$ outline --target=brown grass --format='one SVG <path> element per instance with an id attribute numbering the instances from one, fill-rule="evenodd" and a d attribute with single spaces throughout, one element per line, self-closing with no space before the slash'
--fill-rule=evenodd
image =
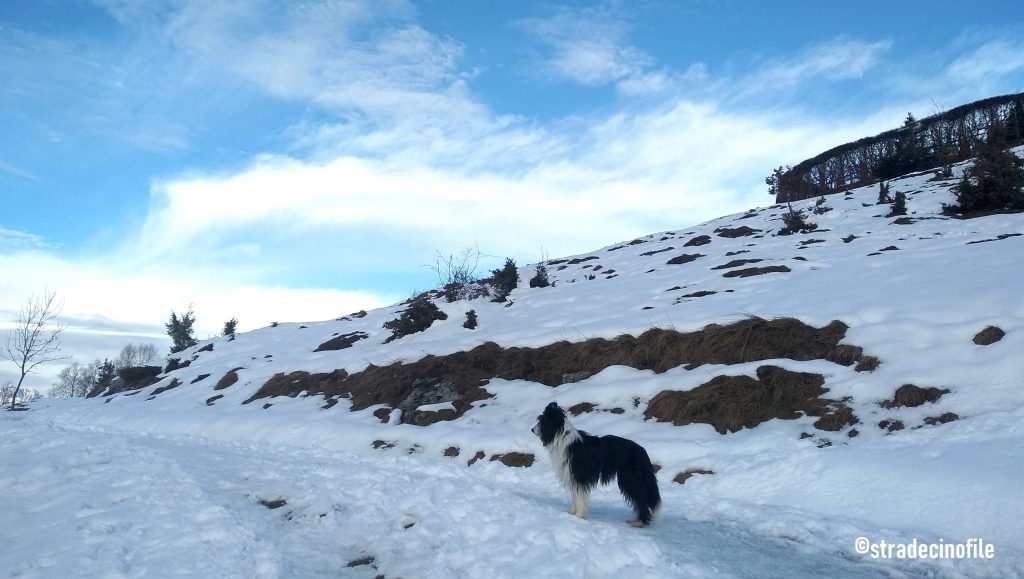
<path id="1" fill-rule="evenodd" d="M 702 475 L 713 475 L 714 473 L 712 470 L 699 468 L 691 468 L 681 472 L 680 472 L 673 478 L 673 482 L 680 484 L 684 484 L 688 479 L 697 474 Z"/>
<path id="2" fill-rule="evenodd" d="M 848 329 L 842 322 L 834 321 L 822 328 L 815 328 L 792 318 L 768 319 L 752 317 L 727 325 L 712 324 L 700 331 L 685 333 L 663 329 L 651 329 L 638 336 L 623 335 L 613 339 L 596 338 L 576 343 L 562 341 L 538 348 L 503 348 L 490 341 L 470 350 L 443 356 L 429 355 L 412 363 L 395 363 L 385 366 L 370 365 L 362 371 L 350 374 L 343 370 L 314 374 L 302 371 L 274 374 L 246 403 L 272 396 L 295 396 L 302 392 L 327 398 L 350 397 L 353 411 L 380 404 L 397 409 L 425 382 L 445 383 L 454 394 L 449 397 L 456 410 L 431 413 L 403 412 L 402 422 L 423 425 L 458 418 L 471 408 L 473 403 L 491 396 L 481 385 L 490 379 L 527 380 L 555 387 L 563 384 L 566 375 L 593 375 L 615 364 L 661 373 L 680 366 L 694 367 L 704 364 L 732 364 L 780 358 L 799 360 L 825 359 L 851 365 L 862 352 L 859 348 L 838 345 Z"/>
<path id="3" fill-rule="evenodd" d="M 531 453 L 513 452 L 491 455 L 490 462 L 497 461 L 509 467 L 518 467 L 523 468 L 532 466 L 535 460 L 535 456 Z"/>
<path id="4" fill-rule="evenodd" d="M 762 366 L 757 369 L 757 379 L 746 376 L 719 376 L 690 391 L 664 391 L 653 397 L 644 413 L 645 417 L 680 425 L 699 423 L 710 424 L 720 433 L 736 432 L 744 428 L 752 428 L 771 419 L 794 419 L 804 415 L 821 417 L 815 426 L 825 430 L 836 430 L 857 420 L 845 406 L 832 407 L 836 401 L 821 398 L 826 391 L 823 376 L 816 374 L 795 372 L 774 366 Z"/>
<path id="5" fill-rule="evenodd" d="M 878 404 L 883 408 L 916 407 L 939 400 L 943 395 L 950 392 L 948 389 L 941 389 L 933 387 L 922 388 L 911 384 L 905 384 L 896 390 L 895 394 L 891 400 L 884 400 Z"/>
<path id="6" fill-rule="evenodd" d="M 243 368 L 236 368 L 226 373 L 215 385 L 214 390 L 221 390 L 229 387 L 237 382 L 239 378 L 237 371 Z"/>

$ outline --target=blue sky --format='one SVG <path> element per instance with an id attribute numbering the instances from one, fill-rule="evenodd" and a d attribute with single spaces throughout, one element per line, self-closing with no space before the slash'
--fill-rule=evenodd
<path id="1" fill-rule="evenodd" d="M 498 265 L 507 254 L 522 264 L 577 253 L 652 232 L 682 227 L 771 202 L 762 180 L 775 165 L 795 163 L 832 146 L 898 126 L 908 111 L 921 117 L 979 98 L 1024 90 L 1024 14 L 1019 1 L 963 2 L 743 2 L 735 1 L 539 2 L 316 0 L 306 2 L 131 0 L 8 0 L 0 4 L 0 309 L 0 320 L 9 318 L 26 298 L 47 288 L 61 292 L 76 357 L 86 361 L 123 342 L 160 334 L 169 312 L 195 305 L 201 337 L 218 332 L 224 320 L 238 316 L 241 331 L 276 321 L 323 319 L 395 301 L 436 284 L 434 259 L 476 245 Z"/>

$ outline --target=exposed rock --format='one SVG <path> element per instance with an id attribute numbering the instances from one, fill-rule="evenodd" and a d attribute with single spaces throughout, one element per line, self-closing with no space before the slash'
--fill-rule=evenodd
<path id="1" fill-rule="evenodd" d="M 990 345 L 1001 340 L 1005 336 L 1005 332 L 1001 328 L 994 326 L 989 326 L 974 336 L 973 341 L 976 345 L 985 346 Z"/>

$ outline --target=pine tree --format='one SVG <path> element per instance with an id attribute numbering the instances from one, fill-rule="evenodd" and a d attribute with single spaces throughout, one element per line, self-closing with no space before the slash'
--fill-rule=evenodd
<path id="1" fill-rule="evenodd" d="M 229 338 L 229 341 L 234 339 L 238 322 L 237 318 L 232 318 L 225 322 L 222 333 L 222 336 Z"/>
<path id="2" fill-rule="evenodd" d="M 897 191 L 894 197 L 891 210 L 887 217 L 889 217 L 906 215 L 907 212 L 906 207 L 906 195 L 901 191 Z"/>
<path id="3" fill-rule="evenodd" d="M 165 324 L 168 335 L 171 339 L 172 343 L 170 353 L 176 353 L 195 345 L 197 341 L 194 335 L 193 327 L 195 319 L 192 305 L 190 305 L 188 311 L 180 317 L 172 310 L 171 316 L 169 322 Z"/>
<path id="4" fill-rule="evenodd" d="M 1009 212 L 1024 211 L 1024 161 L 1009 150 L 1005 125 L 997 119 L 989 125 L 985 141 L 979 148 L 976 160 L 965 172 L 960 182 L 953 190 L 957 205 L 945 206 L 946 212 L 965 214 L 989 212 Z"/>
<path id="5" fill-rule="evenodd" d="M 515 261 L 511 258 L 506 258 L 506 262 L 502 268 L 493 270 L 490 281 L 495 293 L 494 302 L 504 302 L 508 294 L 518 286 L 518 271 Z"/>

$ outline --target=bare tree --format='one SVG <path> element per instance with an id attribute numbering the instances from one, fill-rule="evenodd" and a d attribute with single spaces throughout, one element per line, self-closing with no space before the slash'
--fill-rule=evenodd
<path id="1" fill-rule="evenodd" d="M 63 304 L 56 300 L 56 292 L 44 291 L 42 295 L 29 298 L 22 307 L 19 318 L 14 329 L 9 331 L 0 356 L 14 363 L 20 371 L 20 376 L 11 398 L 11 410 L 15 405 L 15 400 L 27 375 L 34 372 L 38 366 L 45 363 L 63 360 L 69 358 L 60 353 L 61 339 L 65 326 L 56 322 Z"/>
<path id="2" fill-rule="evenodd" d="M 58 382 L 52 386 L 49 395 L 54 398 L 63 398 L 84 397 L 95 383 L 98 366 L 96 362 L 86 366 L 77 362 L 74 362 L 62 369 L 58 375 Z"/>
<path id="3" fill-rule="evenodd" d="M 115 366 L 118 370 L 130 367 L 135 367 L 144 366 L 156 359 L 158 355 L 156 347 L 153 343 L 147 344 L 128 344 L 124 346 L 115 362 Z"/>

